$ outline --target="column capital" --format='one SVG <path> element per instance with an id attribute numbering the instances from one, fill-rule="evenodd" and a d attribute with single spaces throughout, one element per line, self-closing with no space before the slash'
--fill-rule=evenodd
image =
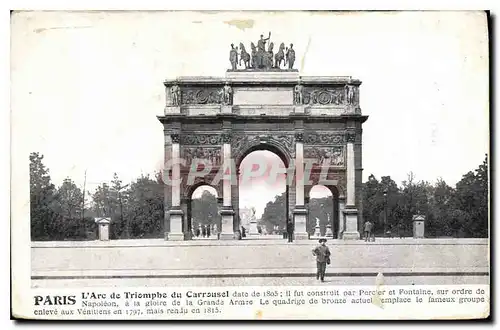
<path id="1" fill-rule="evenodd" d="M 304 133 L 302 132 L 295 132 L 295 138 L 296 142 L 304 142 Z"/>
<path id="2" fill-rule="evenodd" d="M 355 142 L 356 134 L 355 132 L 349 131 L 345 133 L 345 138 L 347 143 L 353 143 Z"/>
<path id="3" fill-rule="evenodd" d="M 170 134 L 170 135 L 172 143 L 180 143 L 180 134 L 178 133 L 174 133 Z"/>
<path id="4" fill-rule="evenodd" d="M 223 133 L 222 134 L 222 141 L 224 144 L 228 143 L 230 144 L 232 140 L 232 136 L 231 133 L 227 132 Z"/>

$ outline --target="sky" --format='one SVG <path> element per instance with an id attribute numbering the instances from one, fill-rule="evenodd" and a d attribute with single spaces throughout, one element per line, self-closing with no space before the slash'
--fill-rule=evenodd
<path id="1" fill-rule="evenodd" d="M 273 43 L 293 43 L 297 58 L 296 65 L 301 75 L 350 76 L 361 80 L 360 103 L 363 114 L 370 116 L 363 126 L 363 181 L 372 173 L 378 178 L 389 174 L 399 185 L 411 170 L 418 180 L 434 181 L 440 177 L 452 186 L 468 171 L 478 168 L 489 148 L 488 45 L 486 17 L 479 12 L 223 12 L 70 12 L 14 13 L 12 20 L 11 103 L 12 117 L 12 155 L 25 159 L 28 167 L 28 153 L 36 151 L 42 154 L 55 185 L 70 177 L 81 187 L 87 170 L 87 190 L 93 190 L 101 182 L 110 182 L 114 171 L 126 182 L 161 169 L 163 160 L 163 129 L 156 116 L 162 114 L 165 100 L 164 80 L 182 76 L 223 76 L 230 65 L 228 58 L 231 43 L 248 45 L 270 31 Z M 242 188 L 243 204 L 254 204 L 258 214 L 277 191 L 261 184 Z"/>

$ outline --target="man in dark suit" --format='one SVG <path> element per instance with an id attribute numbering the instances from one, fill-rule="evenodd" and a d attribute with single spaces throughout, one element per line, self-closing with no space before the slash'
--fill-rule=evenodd
<path id="1" fill-rule="evenodd" d="M 319 241 L 320 245 L 315 248 L 312 252 L 314 257 L 316 257 L 317 265 L 317 270 L 316 279 L 321 279 L 321 282 L 324 282 L 324 279 L 326 271 L 326 265 L 330 263 L 330 253 L 329 249 L 326 245 L 326 238 L 320 238 Z"/>

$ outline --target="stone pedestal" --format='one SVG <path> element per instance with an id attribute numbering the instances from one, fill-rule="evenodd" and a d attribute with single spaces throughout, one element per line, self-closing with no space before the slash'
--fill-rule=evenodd
<path id="1" fill-rule="evenodd" d="M 309 239 L 309 235 L 307 232 L 306 224 L 307 220 L 307 209 L 304 208 L 306 207 L 297 206 L 296 207 L 293 211 L 294 219 L 294 238 L 297 240 L 305 239 Z"/>
<path id="2" fill-rule="evenodd" d="M 234 216 L 235 212 L 230 208 L 224 208 L 220 211 L 221 217 L 221 230 L 219 235 L 219 239 L 222 240 L 231 240 L 235 238 L 235 234 L 233 230 L 233 224 Z"/>
<path id="3" fill-rule="evenodd" d="M 98 236 L 100 241 L 108 241 L 109 239 L 109 225 L 111 221 L 111 218 L 95 218 L 95 222 L 97 223 L 98 227 Z"/>
<path id="4" fill-rule="evenodd" d="M 319 223 L 320 222 L 317 222 L 315 228 L 314 235 L 312 236 L 316 237 L 320 237 L 321 235 L 321 229 Z"/>
<path id="5" fill-rule="evenodd" d="M 329 238 L 333 238 L 334 236 L 333 237 L 333 232 L 331 227 L 333 227 L 329 224 L 327 224 L 326 228 L 325 237 Z"/>
<path id="6" fill-rule="evenodd" d="M 253 236 L 258 235 L 257 222 L 257 220 L 255 219 L 251 219 L 249 225 L 249 230 L 248 234 Z"/>
<path id="7" fill-rule="evenodd" d="M 304 105 L 295 105 L 294 108 L 294 113 L 300 114 L 304 114 L 306 111 L 306 106 Z"/>
<path id="8" fill-rule="evenodd" d="M 170 219 L 170 231 L 167 236 L 167 239 L 170 240 L 175 241 L 184 240 L 184 232 L 183 234 L 182 229 L 183 211 L 180 209 L 172 209 L 169 211 Z"/>
<path id="9" fill-rule="evenodd" d="M 357 227 L 358 219 L 358 210 L 355 208 L 345 208 L 343 212 L 345 227 L 343 234 L 343 239 L 346 240 L 353 240 L 360 239 L 360 235 Z"/>
<path id="10" fill-rule="evenodd" d="M 232 106 L 230 105 L 222 105 L 221 108 L 221 113 L 224 114 L 231 114 L 232 112 Z"/>
<path id="11" fill-rule="evenodd" d="M 412 219 L 413 221 L 413 238 L 424 238 L 425 236 L 425 216 L 423 215 L 413 215 Z"/>

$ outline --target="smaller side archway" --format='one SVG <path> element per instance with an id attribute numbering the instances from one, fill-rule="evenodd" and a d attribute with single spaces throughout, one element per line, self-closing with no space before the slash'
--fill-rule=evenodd
<path id="1" fill-rule="evenodd" d="M 322 236 L 332 235 L 333 238 L 340 238 L 339 230 L 343 227 L 341 223 L 342 219 L 340 215 L 341 211 L 341 206 L 339 202 L 339 191 L 336 186 L 328 186 L 318 184 L 316 185 L 305 187 L 305 193 L 308 211 L 307 230 L 311 235 L 314 235 L 316 225 L 319 220 L 320 234 Z M 327 232 L 327 225 L 330 225 L 331 233 Z"/>
<path id="2" fill-rule="evenodd" d="M 221 217 L 219 212 L 221 203 L 218 191 L 215 187 L 205 183 L 200 183 L 188 189 L 186 201 L 186 213 L 184 225 L 185 230 L 184 231 L 186 239 L 218 239 L 218 234 L 221 227 Z"/>

